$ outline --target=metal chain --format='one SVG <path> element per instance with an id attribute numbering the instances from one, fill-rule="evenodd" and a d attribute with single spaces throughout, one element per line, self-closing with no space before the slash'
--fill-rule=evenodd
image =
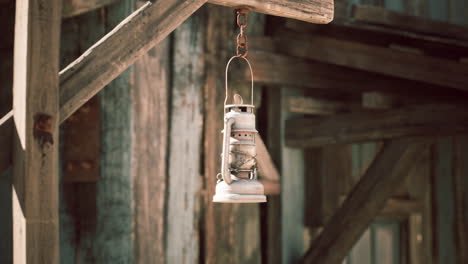
<path id="1" fill-rule="evenodd" d="M 240 30 L 240 32 L 237 36 L 236 43 L 237 46 L 236 51 L 237 56 L 242 58 L 246 58 L 248 53 L 248 41 L 247 36 L 245 33 L 245 28 L 247 27 L 248 21 L 247 13 L 251 10 L 247 8 L 236 9 L 237 17 L 237 24 Z"/>

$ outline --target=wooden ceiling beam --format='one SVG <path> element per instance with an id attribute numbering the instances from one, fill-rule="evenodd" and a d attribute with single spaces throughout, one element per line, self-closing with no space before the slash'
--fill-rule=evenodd
<path id="1" fill-rule="evenodd" d="M 420 141 L 415 141 L 411 139 L 401 139 L 388 142 L 379 153 L 369 168 L 361 179 L 352 190 L 342 205 L 325 225 L 324 229 L 321 233 L 313 242 L 302 259 L 302 263 L 339 264 L 349 252 L 353 246 L 368 226 L 384 207 L 387 200 L 401 184 L 409 173 L 412 167 L 421 157 L 420 152 L 429 145 L 428 142 Z"/>
<path id="2" fill-rule="evenodd" d="M 231 7 L 236 7 L 245 6 L 250 7 L 254 11 L 270 15 L 296 19 L 311 23 L 320 24 L 326 24 L 332 21 L 334 14 L 334 0 L 307 0 L 303 1 L 287 0 L 209 0 L 210 3 Z"/>
<path id="3" fill-rule="evenodd" d="M 62 2 L 63 6 L 62 11 L 62 18 L 67 18 L 79 15 L 111 4 L 115 2 L 117 2 L 117 0 L 63 0 Z"/>
<path id="4" fill-rule="evenodd" d="M 375 141 L 405 137 L 428 136 L 451 135 L 468 132 L 468 109 L 466 106 L 454 105 L 423 105 L 419 106 L 408 106 L 394 109 L 382 110 L 372 110 L 349 113 L 317 118 L 303 118 L 287 120 L 285 128 L 285 137 L 286 145 L 291 147 L 302 148 L 316 147 L 334 144 L 340 144 L 369 141 Z"/>
<path id="5" fill-rule="evenodd" d="M 284 31 L 275 41 L 275 46 L 283 52 L 289 55 L 341 66 L 385 75 L 389 76 L 458 89 L 468 91 L 468 64 L 462 64 L 455 60 L 451 60 L 429 56 L 418 52 L 410 52 L 387 47 L 366 44 L 360 42 L 334 38 L 321 35 L 299 36 L 295 34 Z"/>

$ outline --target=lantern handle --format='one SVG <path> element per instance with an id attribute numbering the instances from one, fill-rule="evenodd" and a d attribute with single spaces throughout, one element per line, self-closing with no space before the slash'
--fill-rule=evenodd
<path id="1" fill-rule="evenodd" d="M 222 159 L 221 172 L 222 177 L 225 182 L 229 185 L 233 182 L 230 176 L 231 175 L 229 167 L 229 144 L 230 140 L 231 128 L 234 123 L 234 118 L 228 118 L 224 120 L 223 141 Z"/>
<path id="2" fill-rule="evenodd" d="M 254 103 L 254 97 L 253 99 L 254 93 L 253 95 L 254 87 L 254 80 L 253 71 L 250 63 L 248 59 L 239 55 L 234 55 L 236 56 L 231 57 L 226 66 L 225 73 L 225 91 L 226 93 L 224 103 L 224 107 L 225 107 L 229 96 L 228 95 L 228 72 L 231 61 L 236 58 L 240 58 L 244 59 L 247 63 L 250 71 L 251 79 L 251 105 L 255 104 Z"/>

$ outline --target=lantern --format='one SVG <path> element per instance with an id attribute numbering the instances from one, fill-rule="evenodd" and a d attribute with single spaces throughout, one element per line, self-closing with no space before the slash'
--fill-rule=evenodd
<path id="1" fill-rule="evenodd" d="M 241 58 L 247 61 L 252 76 L 252 69 L 248 60 L 244 57 L 238 56 L 234 56 L 229 61 L 226 68 L 226 78 L 225 80 L 226 94 L 224 106 L 224 121 L 222 157 L 221 172 L 218 176 L 218 181 L 216 187 L 216 192 L 213 198 L 213 202 L 232 203 L 255 203 L 266 202 L 266 198 L 263 185 L 257 179 L 256 148 L 255 141 L 257 133 L 255 122 L 253 99 L 253 75 L 251 83 L 251 104 L 244 104 L 242 98 L 239 94 L 234 95 L 234 104 L 226 105 L 228 97 L 228 91 L 227 74 L 230 62 L 235 58 Z"/>

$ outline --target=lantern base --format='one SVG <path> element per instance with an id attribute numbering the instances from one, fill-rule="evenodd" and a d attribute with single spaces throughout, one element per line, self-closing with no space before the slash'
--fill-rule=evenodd
<path id="1" fill-rule="evenodd" d="M 249 180 L 242 179 L 238 180 L 234 180 L 230 185 L 223 181 L 219 182 L 216 186 L 216 193 L 213 197 L 213 202 L 226 203 L 261 203 L 266 202 L 266 197 L 264 194 L 264 188 L 262 184 L 256 180 Z"/>

